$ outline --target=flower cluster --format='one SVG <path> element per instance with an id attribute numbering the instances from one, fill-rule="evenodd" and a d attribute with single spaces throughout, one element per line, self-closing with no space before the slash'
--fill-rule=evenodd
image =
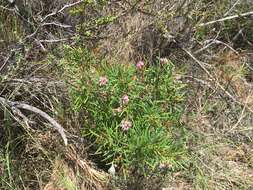
<path id="1" fill-rule="evenodd" d="M 121 127 L 123 131 L 128 131 L 132 126 L 132 122 L 128 120 L 125 119 L 121 121 L 120 126 Z"/>
<path id="2" fill-rule="evenodd" d="M 122 96 L 121 101 L 123 105 L 127 105 L 129 101 L 129 98 L 127 94 L 126 94 Z"/>
<path id="3" fill-rule="evenodd" d="M 122 113 L 122 107 L 123 105 L 127 105 L 129 102 L 129 98 L 127 94 L 124 94 L 121 98 L 120 100 L 121 106 L 118 108 L 113 111 L 120 113 L 121 111 Z M 123 131 L 128 131 L 132 126 L 132 122 L 128 120 L 125 119 L 121 121 L 120 125 Z M 106 86 L 109 80 L 108 79 L 106 76 L 101 76 L 99 79 L 99 83 L 98 81 L 99 86 Z"/>
<path id="4" fill-rule="evenodd" d="M 103 76 L 99 78 L 99 86 L 103 86 L 107 85 L 108 81 L 107 77 L 105 76 Z"/>
<path id="5" fill-rule="evenodd" d="M 166 58 L 160 58 L 160 64 L 163 65 L 168 64 L 169 60 Z"/>
<path id="6" fill-rule="evenodd" d="M 136 65 L 136 67 L 138 70 L 142 70 L 143 69 L 145 65 L 143 61 L 139 61 Z"/>
<path id="7" fill-rule="evenodd" d="M 125 119 L 121 121 L 120 125 L 123 131 L 128 131 L 132 126 L 132 125 L 131 121 Z M 120 109 L 123 105 L 127 105 L 129 102 L 129 98 L 127 94 L 124 94 L 121 98 L 121 105 Z"/>

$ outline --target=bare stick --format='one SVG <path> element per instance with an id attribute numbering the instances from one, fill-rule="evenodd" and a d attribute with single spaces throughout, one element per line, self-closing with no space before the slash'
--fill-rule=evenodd
<path id="1" fill-rule="evenodd" d="M 40 26 L 44 26 L 53 25 L 60 27 L 65 28 L 71 28 L 72 26 L 71 25 L 67 25 L 59 23 L 53 22 L 49 22 L 51 23 L 45 23 Z"/>
<path id="2" fill-rule="evenodd" d="M 62 126 L 56 121 L 46 113 L 39 109 L 33 106 L 23 103 L 17 102 L 13 102 L 6 99 L 2 97 L 0 97 L 0 102 L 4 105 L 8 105 L 12 110 L 16 108 L 27 110 L 35 113 L 39 115 L 48 121 L 60 134 L 63 140 L 65 145 L 67 146 L 68 143 L 66 135 Z"/>
<path id="3" fill-rule="evenodd" d="M 44 40 L 39 40 L 39 42 L 52 43 L 56 43 L 70 40 L 66 38 L 62 38 L 64 39 L 58 39 Z M 71 39 L 71 38 L 70 37 L 70 39 Z"/>
<path id="4" fill-rule="evenodd" d="M 205 23 L 202 23 L 197 26 L 201 26 L 199 27 L 210 25 L 218 22 L 222 22 L 228 20 L 234 19 L 236 18 L 248 16 L 253 15 L 253 11 L 249 12 L 243 13 L 242 14 L 234 15 L 226 17 L 216 20 Z"/>
<path id="5" fill-rule="evenodd" d="M 244 115 L 244 114 L 246 107 L 247 106 L 244 106 L 239 118 L 236 124 L 233 124 L 235 125 L 231 127 L 229 131 L 230 132 L 234 130 L 236 127 L 237 129 L 237 126 L 241 123 L 242 119 L 247 115 Z"/>

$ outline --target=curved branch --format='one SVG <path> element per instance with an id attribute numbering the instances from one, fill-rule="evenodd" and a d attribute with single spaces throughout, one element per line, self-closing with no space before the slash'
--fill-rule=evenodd
<path id="1" fill-rule="evenodd" d="M 54 128 L 59 132 L 63 140 L 65 145 L 67 146 L 68 143 L 66 135 L 64 132 L 64 128 L 55 120 L 46 113 L 39 109 L 35 107 L 24 103 L 18 102 L 13 102 L 6 99 L 2 97 L 0 97 L 0 102 L 1 104 L 9 106 L 13 111 L 13 108 L 16 108 L 30 111 L 39 115 L 48 121 L 53 127 Z"/>

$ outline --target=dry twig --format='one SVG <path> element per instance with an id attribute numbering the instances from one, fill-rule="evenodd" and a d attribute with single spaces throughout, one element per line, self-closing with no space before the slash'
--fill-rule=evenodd
<path id="1" fill-rule="evenodd" d="M 47 15 L 42 19 L 41 23 L 42 23 L 50 17 L 55 15 L 59 13 L 62 13 L 64 10 L 79 4 L 85 1 L 83 0 L 82 0 L 69 4 L 65 5 L 60 9 L 57 11 L 51 13 Z"/>
<path id="2" fill-rule="evenodd" d="M 202 23 L 197 26 L 201 26 L 200 27 L 209 25 L 220 22 L 224 22 L 223 21 L 235 19 L 240 17 L 244 17 L 248 16 L 253 15 L 253 11 L 249 12 L 243 13 L 242 14 L 234 15 L 226 17 L 216 20 L 205 23 Z"/>

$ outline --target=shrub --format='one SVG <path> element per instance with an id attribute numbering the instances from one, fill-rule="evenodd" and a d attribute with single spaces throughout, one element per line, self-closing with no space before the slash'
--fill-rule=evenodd
<path id="1" fill-rule="evenodd" d="M 125 176 L 135 173 L 135 174 L 148 175 L 162 164 L 162 166 L 177 166 L 180 162 L 180 156 L 183 152 L 180 143 L 175 142 L 172 131 L 176 128 L 180 130 L 179 119 L 183 108 L 182 104 L 183 98 L 183 85 L 174 80 L 173 70 L 174 66 L 168 59 L 157 59 L 157 66 L 147 66 L 144 62 L 140 61 L 136 65 L 110 64 L 103 61 L 100 64 L 86 49 L 78 48 L 68 48 L 67 53 L 63 61 L 65 70 L 69 75 L 72 83 L 71 90 L 73 101 L 73 105 L 76 111 L 84 113 L 84 126 L 82 132 L 83 136 L 87 137 L 95 144 L 96 150 L 96 154 L 101 156 L 107 164 L 112 163 L 116 165 L 119 172 Z"/>

